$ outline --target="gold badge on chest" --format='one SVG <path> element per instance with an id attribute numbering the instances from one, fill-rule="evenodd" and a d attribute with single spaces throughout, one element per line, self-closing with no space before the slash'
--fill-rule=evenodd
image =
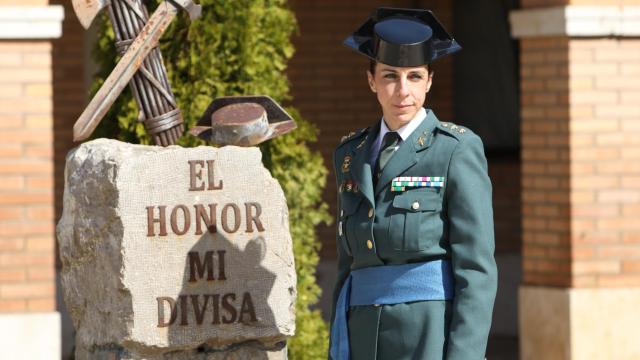
<path id="1" fill-rule="evenodd" d="M 344 157 L 341 169 L 343 173 L 346 173 L 350 171 L 352 157 L 348 155 Z"/>

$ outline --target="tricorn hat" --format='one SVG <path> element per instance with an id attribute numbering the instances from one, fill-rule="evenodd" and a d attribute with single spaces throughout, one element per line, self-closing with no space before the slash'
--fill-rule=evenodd
<path id="1" fill-rule="evenodd" d="M 363 54 L 371 59 L 388 65 L 402 67 L 412 67 L 426 65 L 439 58 L 455 52 L 461 50 L 461 46 L 447 32 L 430 10 L 390 8 L 382 7 L 376 10 L 354 33 L 345 40 L 344 44 Z"/>
<path id="2" fill-rule="evenodd" d="M 190 134 L 199 137 L 212 143 L 220 145 L 253 146 L 278 136 L 288 133 L 296 128 L 296 123 L 287 112 L 268 96 L 229 96 L 214 99 L 196 125 L 189 130 Z M 208 122 L 212 126 L 205 126 Z"/>

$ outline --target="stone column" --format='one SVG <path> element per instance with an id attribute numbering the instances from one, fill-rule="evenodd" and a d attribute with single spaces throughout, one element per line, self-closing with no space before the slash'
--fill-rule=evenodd
<path id="1" fill-rule="evenodd" d="M 519 294 L 520 346 L 522 359 L 639 359 L 640 355 L 637 326 L 640 322 L 640 238 L 640 69 L 640 10 L 637 1 L 558 1 L 522 0 L 523 9 L 511 13 L 512 35 L 520 39 L 521 51 L 522 150 L 523 280 Z"/>
<path id="2" fill-rule="evenodd" d="M 56 310 L 55 293 L 55 255 L 53 177 L 53 121 L 51 51 L 51 39 L 60 37 L 63 14 L 61 6 L 49 6 L 47 0 L 0 1 L 0 349 L 1 357 L 15 359 L 38 359 L 60 357 L 60 316 Z"/>

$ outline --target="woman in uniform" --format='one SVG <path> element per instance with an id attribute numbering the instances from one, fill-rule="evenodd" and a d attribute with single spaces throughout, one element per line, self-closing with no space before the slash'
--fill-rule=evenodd
<path id="1" fill-rule="evenodd" d="M 345 136 L 333 155 L 339 191 L 337 224 L 338 276 L 333 298 L 330 356 L 333 360 L 412 359 L 480 360 L 484 358 L 497 285 L 497 271 L 495 263 L 491 184 L 487 174 L 487 164 L 480 138 L 467 128 L 439 120 L 433 111 L 423 106 L 433 80 L 430 64 L 435 60 L 461 49 L 429 10 L 380 8 L 344 43 L 370 59 L 371 63 L 367 76 L 369 86 L 381 105 L 382 117 L 371 126 Z"/>

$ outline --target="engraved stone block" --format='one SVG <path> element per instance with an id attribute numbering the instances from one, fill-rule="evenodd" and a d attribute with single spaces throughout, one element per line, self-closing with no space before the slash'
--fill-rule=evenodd
<path id="1" fill-rule="evenodd" d="M 213 147 L 184 148 L 173 145 L 167 148 L 127 144 L 113 140 L 100 139 L 83 144 L 68 154 L 65 175 L 64 209 L 57 230 L 62 266 L 61 273 L 65 302 L 76 328 L 77 358 L 144 359 L 234 359 L 250 353 L 252 358 L 274 359 L 285 357 L 284 341 L 294 333 L 296 280 L 286 200 L 280 186 L 261 163 L 259 148 Z"/>

